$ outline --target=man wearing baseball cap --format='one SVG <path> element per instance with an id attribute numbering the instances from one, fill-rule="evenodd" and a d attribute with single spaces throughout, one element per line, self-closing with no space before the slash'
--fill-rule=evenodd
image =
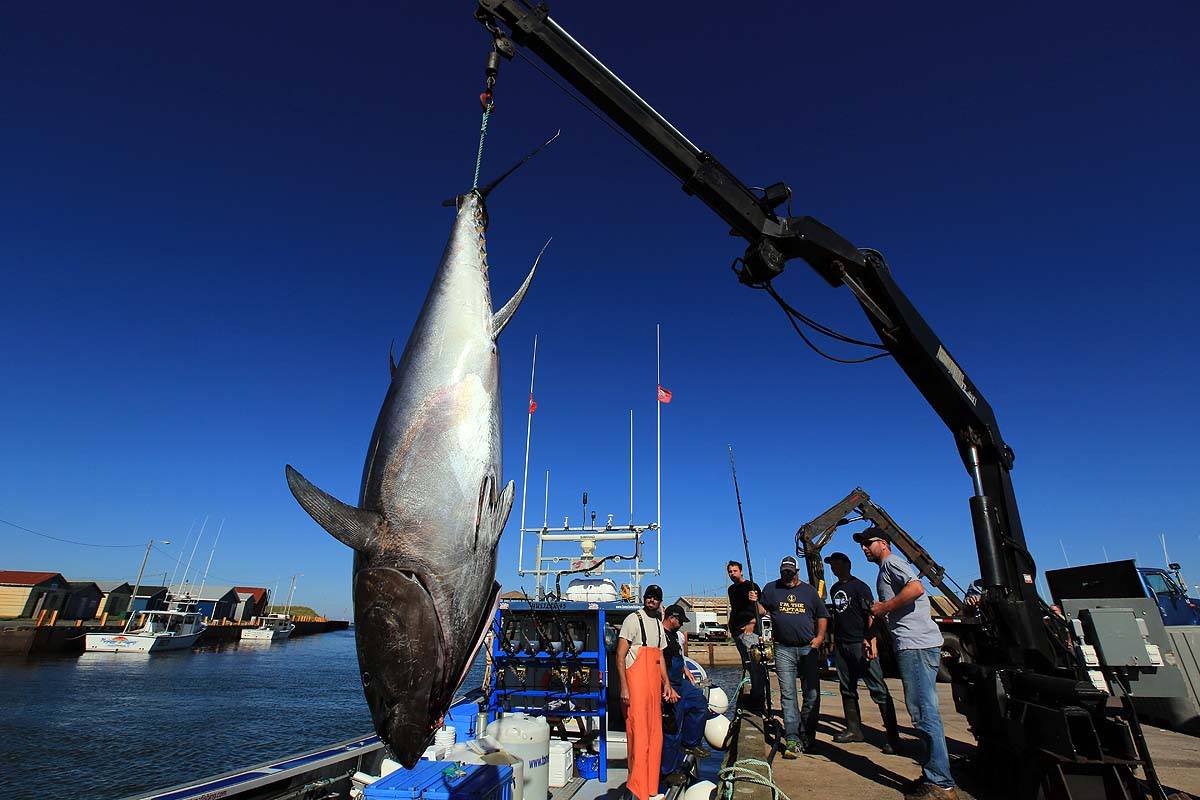
<path id="1" fill-rule="evenodd" d="M 662 700 L 673 703 L 679 698 L 671 686 L 662 653 L 667 644 L 666 632 L 661 620 L 662 588 L 656 585 L 648 585 L 643 594 L 644 606 L 626 617 L 621 626 L 615 654 L 615 661 L 620 683 L 621 701 L 625 707 L 626 723 L 628 775 L 626 789 L 639 800 L 647 800 L 658 793 L 662 746 Z"/>
<path id="2" fill-rule="evenodd" d="M 847 730 L 834 736 L 835 743 L 863 742 L 858 687 L 860 678 L 867 686 L 872 700 L 878 705 L 888 738 L 882 750 L 885 754 L 895 754 L 899 743 L 895 707 L 883 677 L 876 647 L 875 618 L 869 611 L 875 600 L 868 585 L 852 575 L 850 557 L 843 553 L 837 551 L 824 559 L 838 579 L 830 589 L 830 608 L 833 622 L 834 660 L 837 671 Z"/>
<path id="3" fill-rule="evenodd" d="M 681 628 L 689 620 L 683 607 L 673 603 L 665 609 L 663 619 L 668 644 L 663 653 L 667 667 L 667 673 L 671 686 L 680 697 L 674 708 L 676 725 L 676 733 L 672 735 L 664 732 L 661 770 L 668 785 L 686 785 L 689 776 L 679 771 L 682 755 L 687 754 L 699 759 L 707 758 L 709 751 L 702 746 L 705 724 L 709 716 L 708 703 L 703 693 L 695 686 L 695 679 L 687 669 L 684 660 L 684 641 Z"/>
<path id="4" fill-rule="evenodd" d="M 779 683 L 785 730 L 786 743 L 783 758 L 796 758 L 806 749 L 811 751 L 815 745 L 820 702 L 819 673 L 820 649 L 824 641 L 829 614 L 821 598 L 812 586 L 799 580 L 797 561 L 793 556 L 786 556 L 780 562 L 780 578 L 767 584 L 758 595 L 759 612 L 771 616 L 776 671 Z M 797 675 L 803 692 L 803 709 L 798 708 L 796 692 Z"/>
<path id="5" fill-rule="evenodd" d="M 949 765 L 948 754 L 938 702 L 936 678 L 940 664 L 943 637 L 931 615 L 929 601 L 919 575 L 904 559 L 892 552 L 890 539 L 886 531 L 873 526 L 853 535 L 868 560 L 880 566 L 876 586 L 879 600 L 871 606 L 870 612 L 875 618 L 885 617 L 893 639 L 907 710 L 926 747 L 921 778 L 904 787 L 905 800 L 957 800 L 958 796 Z"/>

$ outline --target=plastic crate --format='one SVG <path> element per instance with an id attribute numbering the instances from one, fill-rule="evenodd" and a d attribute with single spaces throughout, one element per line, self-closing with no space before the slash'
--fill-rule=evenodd
<path id="1" fill-rule="evenodd" d="M 410 770 L 400 769 L 364 788 L 364 796 L 370 800 L 511 800 L 513 779 L 512 768 L 506 765 L 476 765 L 437 761 L 422 761 Z"/>

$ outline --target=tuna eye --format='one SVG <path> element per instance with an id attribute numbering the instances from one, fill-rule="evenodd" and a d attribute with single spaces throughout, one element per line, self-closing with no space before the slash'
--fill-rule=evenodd
<path id="1" fill-rule="evenodd" d="M 365 687 L 369 686 L 371 680 L 371 676 L 369 672 L 363 672 L 361 677 L 363 686 Z"/>

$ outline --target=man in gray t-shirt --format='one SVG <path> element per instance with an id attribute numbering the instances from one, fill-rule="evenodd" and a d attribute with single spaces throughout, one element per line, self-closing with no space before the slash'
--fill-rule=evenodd
<path id="1" fill-rule="evenodd" d="M 905 560 L 891 551 L 891 541 L 886 531 L 873 526 L 853 535 L 868 560 L 879 565 L 877 592 L 879 599 L 870 609 L 875 618 L 885 617 L 893 639 L 907 710 L 927 749 L 922 764 L 922 778 L 903 789 L 906 800 L 924 799 L 957 800 L 958 796 L 950 770 L 943 726 L 940 715 L 936 682 L 943 638 L 931 615 L 929 601 L 919 575 Z"/>

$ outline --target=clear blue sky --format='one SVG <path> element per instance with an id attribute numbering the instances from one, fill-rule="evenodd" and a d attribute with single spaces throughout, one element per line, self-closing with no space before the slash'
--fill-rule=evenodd
<path id="1" fill-rule="evenodd" d="M 0 33 L 0 342 L 0 517 L 52 535 L 131 549 L 71 547 L 0 525 L 1 567 L 131 579 L 148 537 L 182 538 L 197 517 L 227 518 L 209 581 L 265 584 L 303 572 L 297 599 L 337 615 L 348 611 L 351 553 L 316 526 L 290 497 L 282 469 L 290 461 L 324 489 L 353 502 L 371 429 L 386 389 L 388 344 L 405 342 L 453 220 L 440 201 L 470 187 L 486 39 L 467 2 L 404 4 L 353 2 L 170 6 L 152 3 L 11 5 Z M 954 4 L 805 7 L 763 2 L 623 6 L 561 0 L 553 15 L 683 131 L 753 185 L 788 180 L 796 209 L 887 255 L 898 281 L 988 398 L 1017 457 L 1014 479 L 1031 548 L 1043 567 L 1063 566 L 1060 538 L 1073 562 L 1134 555 L 1160 563 L 1159 531 L 1195 581 L 1200 579 L 1200 524 L 1196 523 L 1197 259 L 1199 13 L 1194 6 L 983 9 Z M 970 487 L 949 434 L 891 361 L 839 367 L 808 352 L 767 297 L 738 285 L 727 267 L 742 246 L 702 204 L 522 61 L 503 66 L 483 173 L 493 174 L 558 127 L 563 138 L 492 196 L 489 247 L 496 301 L 512 293 L 546 236 L 555 239 L 522 309 L 502 337 L 506 477 L 520 481 L 532 336 L 541 335 L 530 488 L 531 516 L 541 518 L 543 470 L 552 469 L 550 518 L 576 513 L 583 488 L 598 512 L 627 515 L 627 412 L 637 414 L 637 517 L 654 516 L 654 323 L 662 321 L 664 381 L 676 398 L 663 412 L 665 587 L 670 594 L 721 588 L 725 558 L 742 553 L 725 446 L 735 445 L 757 575 L 770 576 L 799 524 L 862 484 L 964 582 L 977 573 L 967 503 Z M 870 330 L 853 300 L 795 261 L 776 286 L 795 306 L 860 337 Z M 515 583 L 517 507 L 501 546 L 500 580 Z M 171 571 L 170 558 L 156 553 L 150 571 Z"/>

